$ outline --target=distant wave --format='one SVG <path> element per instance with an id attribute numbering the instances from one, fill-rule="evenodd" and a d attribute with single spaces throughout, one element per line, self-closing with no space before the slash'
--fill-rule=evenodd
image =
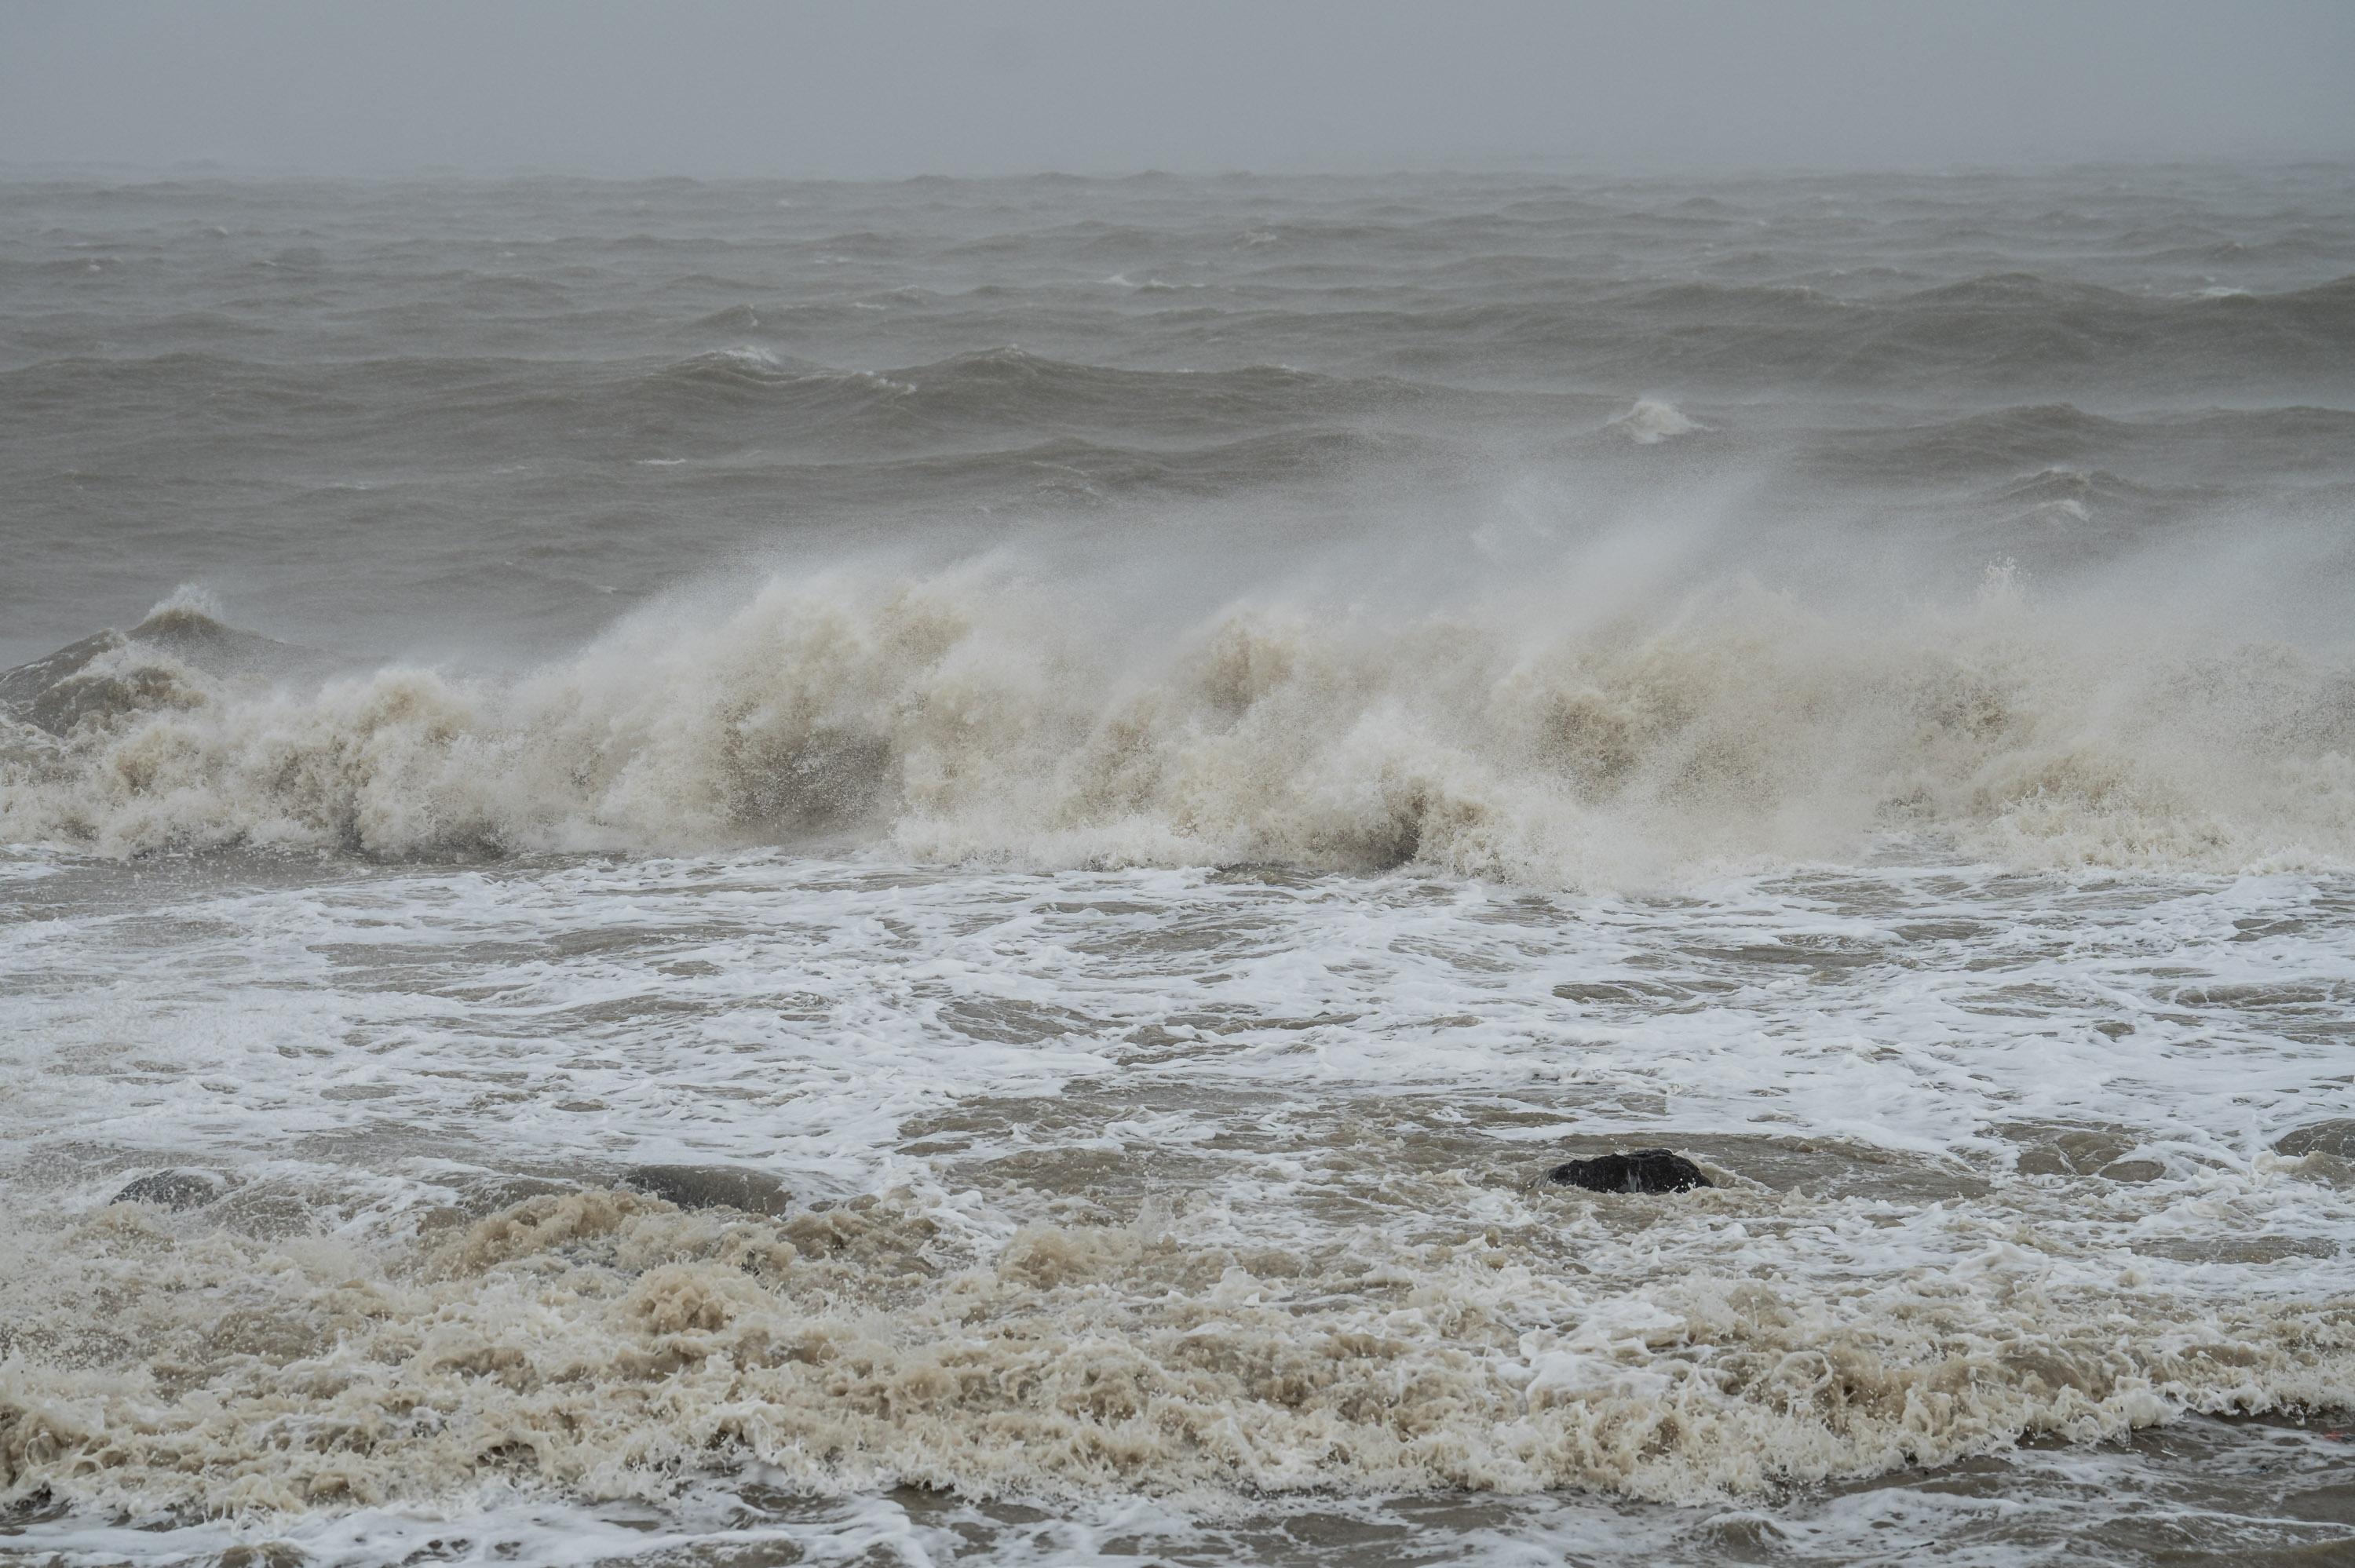
<path id="1" fill-rule="evenodd" d="M 1612 428 L 1637 445 L 1654 445 L 1670 438 L 1689 434 L 1703 428 L 1668 402 L 1649 397 L 1638 400 L 1627 414 L 1612 422 Z"/>
<path id="2" fill-rule="evenodd" d="M 2122 461 L 2130 456 L 2154 456 L 2217 475 L 2229 471 L 2259 471 L 2276 481 L 2304 471 L 2335 472 L 2343 451 L 2355 450 L 2355 412 L 2298 406 L 2246 410 L 2214 410 L 2130 419 L 2097 416 L 2068 403 L 2009 406 L 1929 422 L 1819 434 L 1808 439 L 1818 458 L 1852 475 L 1874 475 L 1902 483 L 2016 475 L 2024 470 Z"/>
<path id="3" fill-rule="evenodd" d="M 1425 344 L 1435 364 L 1454 357 L 1594 376 L 1729 387 L 2020 389 L 2135 385 L 2163 378 L 2202 387 L 2343 385 L 2345 366 L 2355 348 L 2355 276 L 2301 291 L 2211 297 L 2147 296 L 2011 272 L 1891 296 L 1842 297 L 1800 286 L 1688 282 L 1602 292 L 1582 287 L 1558 302 L 1521 300 L 1358 323 L 1362 332 L 1386 325 Z"/>
<path id="4" fill-rule="evenodd" d="M 1265 365 L 1193 373 L 1129 369 L 1060 361 L 1008 347 L 969 353 L 930 364 L 880 370 L 844 370 L 788 361 L 753 344 L 698 355 L 620 385 L 591 390 L 588 397 L 614 404 L 617 417 L 644 421 L 684 418 L 725 406 L 759 407 L 770 430 L 819 440 L 840 453 L 921 450 L 929 445 L 1109 429 L 1150 432 L 1156 443 L 1263 429 L 1270 423 L 1405 409 L 1448 397 L 1447 392 L 1386 378 L 1345 379 Z"/>
<path id="5" fill-rule="evenodd" d="M 1802 286 L 1695 282 L 1615 288 L 1602 281 L 1523 281 L 1531 297 L 1449 306 L 1251 312 L 1250 335 L 1310 365 L 1344 360 L 1359 369 L 1347 377 L 1227 364 L 1207 368 L 1190 400 L 1199 406 L 1210 389 L 1256 404 L 1323 393 L 1376 407 L 1419 386 L 1431 397 L 1452 379 L 1524 376 L 1597 392 L 1620 387 L 1979 392 L 2014 401 L 2046 402 L 2140 387 L 2195 387 L 2219 401 L 2227 393 L 2335 402 L 2355 355 L 2355 277 L 2278 294 L 2231 290 L 2150 296 L 2010 272 L 1903 293 L 1841 297 Z M 467 418 L 528 410 L 535 398 L 564 401 L 567 419 L 601 409 L 621 417 L 689 417 L 709 398 L 840 372 L 786 352 L 783 340 L 713 346 L 670 364 L 432 355 L 284 363 L 240 359 L 213 349 L 254 335 L 201 315 L 153 323 L 156 335 L 191 346 L 146 357 L 60 357 L 0 369 L 0 422 L 62 418 L 87 406 L 118 417 L 121 399 L 186 411 L 211 423 L 287 415 L 410 414 L 400 398 L 463 408 Z M 1178 371 L 1079 364 L 999 346 L 881 372 L 926 391 L 931 415 L 981 425 L 1081 414 L 1106 397 L 1119 414 L 1157 401 L 1183 409 Z M 709 336 L 765 332 L 763 313 L 739 304 L 703 315 L 693 326 Z M 853 302 L 783 308 L 780 318 L 813 309 L 830 320 L 859 314 Z"/>

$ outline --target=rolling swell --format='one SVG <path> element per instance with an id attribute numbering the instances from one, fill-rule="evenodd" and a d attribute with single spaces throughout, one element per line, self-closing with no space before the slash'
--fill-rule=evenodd
<path id="1" fill-rule="evenodd" d="M 694 411 L 707 389 L 741 395 L 789 430 L 826 440 L 831 450 L 902 449 L 976 437 L 999 440 L 1092 431 L 1155 438 L 1161 442 L 1257 433 L 1274 424 L 1398 417 L 1436 408 L 1460 411 L 1483 400 L 1478 396 L 1385 377 L 1341 378 L 1263 364 L 1198 373 L 1131 369 L 1053 360 L 1009 347 L 978 351 L 924 365 L 867 372 L 791 366 L 758 347 L 703 355 L 627 383 L 623 396 L 632 410 L 651 419 Z"/>
<path id="2" fill-rule="evenodd" d="M 2340 657 L 2232 638 L 2162 645 L 2133 622 L 2020 602 L 1998 583 L 1978 604 L 1939 614 L 1833 615 L 1742 585 L 1566 620 L 1545 602 L 1500 597 L 1408 615 L 1281 599 L 1225 605 L 1165 641 L 1110 588 L 1093 602 L 1000 562 L 913 579 L 849 567 L 768 587 L 708 620 L 627 624 L 575 657 L 511 683 L 398 667 L 311 687 L 212 670 L 152 635 L 102 640 L 62 676 L 36 666 L 10 676 L 0 835 L 130 855 L 165 848 L 307 847 L 397 858 L 592 848 L 671 849 L 848 836 L 924 859 L 1048 866 L 1271 863 L 1357 873 L 1410 865 L 1548 885 L 1614 885 L 1686 876 L 1710 865 L 1855 855 L 1876 833 L 1923 831 L 2011 863 L 2233 870 L 2355 863 L 2355 669 Z"/>
<path id="3" fill-rule="evenodd" d="M 298 439 L 379 440 L 384 444 L 611 459 L 657 440 L 680 441 L 701 452 L 762 447 L 833 458 L 918 452 L 1092 433 L 1162 446 L 1207 438 L 1241 439 L 1299 424 L 1474 417 L 1514 400 L 1384 376 L 1338 377 L 1262 364 L 1194 374 L 1067 363 L 1002 347 L 885 371 L 836 369 L 748 343 L 648 366 L 470 358 L 377 359 L 299 366 L 262 364 L 214 354 L 51 361 L 0 374 L 0 426 L 41 441 L 95 404 L 125 440 L 184 441 L 192 429 L 216 434 L 271 426 L 281 447 Z"/>
<path id="4" fill-rule="evenodd" d="M 247 440 L 266 425 L 272 450 L 291 450 L 305 438 L 357 451 L 429 441 L 436 450 L 610 461 L 655 450 L 710 455 L 754 450 L 813 461 L 868 460 L 998 449 L 1075 437 L 1145 449 L 1256 438 L 1275 430 L 1455 435 L 1535 450 L 1570 450 L 1626 411 L 1630 399 L 1530 390 L 1480 390 L 1387 375 L 1339 376 L 1263 364 L 1193 374 L 1063 362 L 1005 347 L 881 371 L 839 370 L 749 343 L 642 366 L 479 358 L 368 360 L 296 366 L 252 363 L 216 354 L 52 361 L 0 374 L 0 421 L 28 452 L 56 442 L 55 429 L 101 403 L 117 447 L 166 441 L 205 467 L 218 444 L 189 441 L 191 434 Z M 2343 474 L 2355 416 L 2328 406 L 2103 415 L 2062 401 L 1999 406 L 1933 421 L 1908 419 L 1854 429 L 1749 430 L 1738 419 L 1710 421 L 1752 460 L 1794 456 L 1828 478 L 1916 484 L 1981 479 L 2057 465 L 2139 465 L 2154 474 L 2290 479 Z"/>
<path id="5" fill-rule="evenodd" d="M 2216 390 L 2337 387 L 2355 341 L 2355 277 L 2284 294 L 2152 297 L 2009 273 L 1892 296 L 1842 296 L 1803 286 L 1692 282 L 1551 303 L 1528 301 L 1350 319 L 1354 330 L 1369 338 L 1401 337 L 1398 362 L 1433 371 L 1478 363 L 1576 373 L 1606 383 L 1674 376 L 1682 385 L 1748 391 L 1796 387 L 1887 392 L 1962 387 L 1986 391 L 2105 389 L 2172 381 Z"/>

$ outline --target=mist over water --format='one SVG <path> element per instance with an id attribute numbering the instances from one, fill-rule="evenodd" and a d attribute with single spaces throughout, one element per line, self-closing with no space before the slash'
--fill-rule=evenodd
<path id="1" fill-rule="evenodd" d="M 798 182 L 27 180 L 0 187 L 0 1038 L 16 1138 L 0 1167 L 0 1549 L 178 1562 L 278 1541 L 318 1562 L 979 1552 L 995 1561 L 1514 1561 L 1521 1550 L 1720 1563 L 1955 1548 L 1999 1563 L 2350 1550 L 2343 1414 L 2355 1398 L 2346 1013 L 2355 988 L 2355 169 L 2318 163 L 1922 175 L 1178 177 Z M 1662 1145 L 1691 1154 L 1717 1185 L 1672 1196 L 1582 1193 L 1537 1180 L 1567 1156 Z M 194 1206 L 115 1200 L 134 1176 L 197 1172 Z"/>

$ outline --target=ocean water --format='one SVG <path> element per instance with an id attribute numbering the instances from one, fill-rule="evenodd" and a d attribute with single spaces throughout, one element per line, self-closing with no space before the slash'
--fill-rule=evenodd
<path id="1" fill-rule="evenodd" d="M 1701 179 L 1553 175 L 809 182 L 0 182 L 0 1560 L 50 1563 L 2341 1563 L 2355 1542 L 2355 166 L 2315 164 Z M 1561 1160 L 1655 1146 L 1698 1160 L 1709 1189 L 1601 1195 L 1544 1181 Z"/>

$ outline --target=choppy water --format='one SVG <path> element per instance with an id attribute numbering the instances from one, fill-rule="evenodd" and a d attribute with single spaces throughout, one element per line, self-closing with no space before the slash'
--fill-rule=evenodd
<path id="1" fill-rule="evenodd" d="M 1572 1562 L 2336 1563 L 2355 1552 L 2355 169 L 2314 166 L 1730 182 L 1516 176 L 783 184 L 0 185 L 0 1552 L 38 1562 Z M 1676 1196 L 1592 1195 L 1538 1180 L 1567 1156 L 1664 1144 L 1718 1183 Z M 194 1206 L 112 1201 L 134 1176 L 197 1171 Z"/>

